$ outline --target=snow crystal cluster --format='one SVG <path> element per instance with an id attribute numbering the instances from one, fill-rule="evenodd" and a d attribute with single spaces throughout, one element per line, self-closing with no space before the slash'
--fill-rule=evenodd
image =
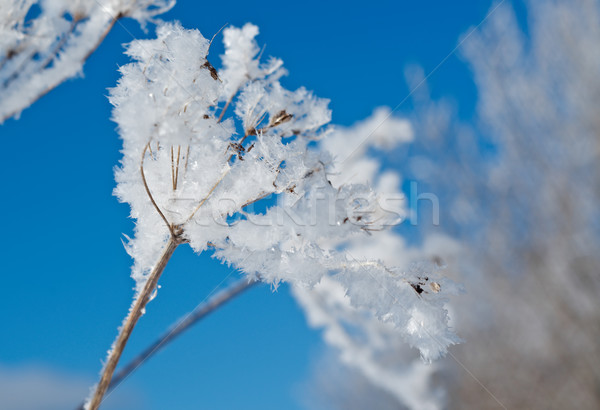
<path id="1" fill-rule="evenodd" d="M 55 87 L 63 81 L 80 73 L 84 62 L 101 42 L 118 19 L 125 16 L 134 18 L 142 24 L 174 6 L 174 0 L 21 0 L 0 0 L 0 122 L 12 116 L 17 115 L 41 96 Z"/>
<path id="2" fill-rule="evenodd" d="M 430 410 L 442 408 L 443 392 L 431 386 L 431 378 L 438 369 L 439 366 L 426 364 L 416 358 L 399 337 L 395 328 L 389 324 L 373 319 L 367 312 L 354 308 L 340 283 L 327 277 L 311 290 L 294 287 L 294 295 L 304 310 L 311 326 L 324 329 L 324 340 L 339 352 L 340 362 L 359 371 L 369 383 L 388 393 L 403 406 L 408 408 Z"/>
<path id="3" fill-rule="evenodd" d="M 315 96 L 304 88 L 292 91 L 283 87 L 279 80 L 286 74 L 281 60 L 272 58 L 262 64 L 256 38 L 258 27 L 248 24 L 241 28 L 230 27 L 223 31 L 225 50 L 219 70 L 208 59 L 211 43 L 196 30 L 187 30 L 176 24 L 162 24 L 157 31 L 157 39 L 133 41 L 126 52 L 135 61 L 121 68 L 122 78 L 109 95 L 123 142 L 123 158 L 116 172 L 117 185 L 115 192 L 121 201 L 129 203 L 136 222 L 135 237 L 128 240 L 127 249 L 134 260 L 133 273 L 138 291 L 142 288 L 158 257 L 169 241 L 186 242 L 197 252 L 211 250 L 214 256 L 255 278 L 276 286 L 283 281 L 308 290 L 324 281 L 333 281 L 342 289 L 350 305 L 377 318 L 400 333 L 411 346 L 417 347 L 425 361 L 436 359 L 458 340 L 450 328 L 444 304 L 453 287 L 429 269 L 404 270 L 385 266 L 378 260 L 357 259 L 336 245 L 352 237 L 368 235 L 399 222 L 401 215 L 382 202 L 382 197 L 365 184 L 349 184 L 332 181 L 333 173 L 341 173 L 334 162 L 339 153 L 326 151 L 324 142 L 331 136 L 328 101 Z"/>

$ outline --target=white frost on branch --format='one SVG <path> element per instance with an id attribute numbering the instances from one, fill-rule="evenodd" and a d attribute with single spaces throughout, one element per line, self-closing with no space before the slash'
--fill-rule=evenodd
<path id="1" fill-rule="evenodd" d="M 281 69 L 283 61 L 272 57 L 267 64 L 260 64 L 260 50 L 255 40 L 259 32 L 258 27 L 251 24 L 247 24 L 240 29 L 233 30 L 229 29 L 224 32 L 225 54 L 221 56 L 222 62 L 222 67 L 221 74 L 224 80 L 224 86 L 225 88 L 224 97 L 229 100 L 237 93 L 241 86 L 251 79 L 259 79 L 278 71 L 278 75 L 282 75 L 286 72 Z"/>
<path id="2" fill-rule="evenodd" d="M 140 290 L 169 238 L 176 237 L 188 242 L 198 253 L 212 248 L 215 256 L 248 274 L 275 285 L 282 280 L 309 289 L 325 278 L 335 281 L 344 289 L 352 306 L 368 312 L 396 329 L 410 345 L 418 348 L 425 360 L 435 360 L 458 340 L 448 325 L 448 316 L 443 304 L 454 286 L 431 271 L 409 271 L 385 266 L 377 260 L 360 260 L 338 251 L 331 245 L 334 238 L 344 239 L 383 229 L 398 221 L 398 215 L 381 206 L 378 195 L 366 184 L 334 185 L 328 179 L 335 166 L 330 154 L 311 143 L 316 140 L 327 139 L 330 114 L 327 103 L 303 88 L 293 91 L 285 89 L 278 81 L 285 72 L 280 61 L 272 59 L 266 66 L 260 64 L 254 37 L 259 31 L 252 25 L 224 30 L 225 51 L 222 70 L 217 70 L 207 59 L 210 43 L 196 30 L 185 30 L 176 23 L 159 26 L 157 40 L 134 41 L 127 50 L 134 62 L 121 68 L 122 77 L 110 98 L 123 142 L 123 158 L 116 174 L 118 184 L 115 191 L 119 199 L 130 204 L 136 222 L 135 235 L 126 245 L 134 260 L 133 275 Z M 259 214 L 248 205 L 261 201 L 273 194 L 278 201 Z M 224 115 L 231 100 L 233 105 L 229 115 Z"/>
<path id="3" fill-rule="evenodd" d="M 362 375 L 341 382 L 349 385 L 330 387 L 326 394 L 337 402 L 350 391 L 361 391 L 361 395 L 386 392 L 396 401 L 396 405 L 409 408 L 444 408 L 445 398 L 444 389 L 433 387 L 433 377 L 439 369 L 437 365 L 423 363 L 405 344 L 394 327 L 374 319 L 372 314 L 351 306 L 341 284 L 325 278 L 312 289 L 293 287 L 293 293 L 306 312 L 311 326 L 323 329 L 325 341 L 331 346 L 344 364 Z M 401 177 L 396 170 L 384 167 L 381 157 L 386 151 L 397 150 L 400 145 L 412 142 L 413 132 L 410 122 L 392 115 L 388 108 L 382 107 L 375 110 L 372 116 L 349 127 L 337 127 L 331 136 L 320 141 L 321 146 L 336 154 L 336 158 L 351 158 L 335 165 L 335 171 L 329 178 L 335 183 L 364 182 L 377 187 L 378 202 L 400 219 L 406 216 L 406 199 L 400 190 Z M 387 229 L 371 231 L 372 235 L 332 236 L 328 239 L 328 246 L 343 249 L 348 255 L 361 260 L 380 260 L 389 265 L 416 269 L 427 267 L 426 272 L 439 271 L 443 260 L 451 260 L 458 250 L 458 245 L 446 236 L 429 235 L 421 246 L 409 246 L 401 235 L 395 230 Z M 376 397 L 360 397 L 366 400 L 380 400 Z M 377 389 L 365 388 L 365 384 L 373 385 Z M 428 261 L 417 264 L 413 261 Z"/>
<path id="4" fill-rule="evenodd" d="M 597 107 L 600 94 L 600 0 L 528 0 L 517 11 L 507 2 L 498 6 L 483 25 L 466 37 L 460 48 L 472 68 L 478 97 L 476 117 L 468 124 L 459 119 L 456 107 L 448 101 L 433 101 L 422 85 L 417 92 L 415 124 L 417 138 L 411 152 L 432 160 L 414 167 L 414 176 L 445 203 L 442 229 L 462 243 L 460 262 L 461 281 L 468 284 L 470 293 L 455 303 L 458 331 L 470 341 L 469 348 L 457 354 L 458 361 L 484 381 L 507 408 L 540 409 L 557 408 L 600 409 L 598 390 L 600 383 L 600 327 L 592 324 L 600 323 L 600 277 L 597 270 L 600 263 L 600 211 L 600 124 Z M 499 404 L 458 366 L 453 366 L 457 373 L 449 407 L 490 408 Z M 413 71 L 412 85 L 423 84 L 424 74 Z"/>
<path id="5" fill-rule="evenodd" d="M 437 409 L 442 407 L 440 402 L 443 395 L 431 387 L 430 378 L 437 369 L 436 365 L 423 363 L 420 359 L 407 360 L 406 349 L 393 326 L 372 319 L 368 312 L 358 310 L 351 305 L 343 287 L 336 281 L 325 278 L 311 290 L 298 287 L 293 288 L 295 296 L 303 308 L 311 326 L 324 329 L 324 338 L 327 343 L 339 350 L 341 362 L 359 370 L 370 383 L 388 392 L 400 403 L 412 409 Z"/>
<path id="6" fill-rule="evenodd" d="M 174 4 L 174 0 L 79 0 L 75 1 L 59 0 L 0 0 L 0 123 L 10 117 L 19 115 L 22 110 L 67 79 L 80 74 L 85 60 L 99 45 L 118 19 L 122 17 L 132 17 L 143 25 L 157 15 L 169 10 Z"/>

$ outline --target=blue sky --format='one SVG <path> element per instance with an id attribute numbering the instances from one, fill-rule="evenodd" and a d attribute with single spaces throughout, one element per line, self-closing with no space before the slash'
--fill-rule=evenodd
<path id="1" fill-rule="evenodd" d="M 133 282 L 129 276 L 130 260 L 121 243 L 122 233 L 130 233 L 134 224 L 128 217 L 128 208 L 113 197 L 113 167 L 118 164 L 120 143 L 111 117 L 106 88 L 116 85 L 118 65 L 128 63 L 121 44 L 147 36 L 132 20 L 116 26 L 84 67 L 85 77 L 67 81 L 24 112 L 18 121 L 10 120 L 0 127 L 4 158 L 0 163 L 5 193 L 0 204 L 2 235 L 0 253 L 3 262 L 0 289 L 0 312 L 2 323 L 0 342 L 0 377 L 23 367 L 46 369 L 71 379 L 93 383 L 106 352 L 131 301 Z M 360 7 L 344 2 L 307 1 L 302 3 L 262 2 L 201 2 L 182 0 L 163 19 L 176 19 L 210 37 L 224 25 L 251 22 L 261 27 L 259 42 L 266 45 L 265 54 L 282 58 L 291 75 L 283 82 L 292 89 L 302 85 L 331 100 L 334 124 L 350 124 L 369 115 L 377 105 L 397 106 L 408 93 L 403 74 L 407 64 L 418 63 L 428 73 L 454 49 L 460 36 L 485 18 L 492 1 L 371 1 Z M 304 386 L 323 347 L 319 332 L 308 328 L 303 315 L 284 286 L 274 293 L 266 286 L 251 290 L 215 313 L 145 364 L 105 402 L 109 408 L 181 409 L 216 408 L 273 409 L 303 407 Z M 171 322 L 193 308 L 231 272 L 226 266 L 180 247 L 161 280 L 162 288 L 139 324 L 123 356 L 125 362 L 162 332 Z M 476 95 L 469 71 L 460 58 L 452 55 L 428 80 L 433 96 L 452 96 L 459 104 L 460 115 L 467 119 L 474 111 Z M 218 61 L 221 45 L 211 48 L 212 61 Z M 409 102 L 398 109 L 399 114 L 411 112 Z"/>

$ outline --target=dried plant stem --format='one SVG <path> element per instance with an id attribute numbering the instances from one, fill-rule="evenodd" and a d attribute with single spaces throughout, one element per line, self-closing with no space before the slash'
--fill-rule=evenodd
<path id="1" fill-rule="evenodd" d="M 165 346 L 196 323 L 217 309 L 243 292 L 249 289 L 259 282 L 242 278 L 232 285 L 219 292 L 206 301 L 200 304 L 193 310 L 187 314 L 180 320 L 174 324 L 153 343 L 126 365 L 119 370 L 112 380 L 109 387 L 109 392 L 113 389 L 147 360 Z"/>
<path id="2" fill-rule="evenodd" d="M 174 154 L 174 146 L 171 146 L 171 161 L 172 183 L 172 187 L 173 191 L 177 191 L 178 181 L 179 171 L 179 167 L 181 152 L 181 147 L 182 146 L 178 145 L 176 162 L 175 163 Z"/>
<path id="3" fill-rule="evenodd" d="M 172 255 L 177 247 L 181 242 L 177 237 L 171 237 L 169 240 L 158 261 L 149 275 L 148 279 L 143 289 L 134 301 L 133 305 L 119 332 L 102 373 L 100 381 L 97 386 L 88 408 L 90 410 L 97 410 L 102 402 L 102 400 L 110 384 L 115 369 L 130 336 L 141 315 L 150 299 L 159 279 Z"/>
<path id="4" fill-rule="evenodd" d="M 186 221 L 187 222 L 191 220 L 192 220 L 196 213 L 209 198 L 214 191 L 219 185 L 223 180 L 229 172 L 231 168 L 227 168 L 227 170 L 223 173 L 219 179 L 211 188 L 207 194 L 200 202 L 198 205 L 191 214 Z"/>
<path id="5" fill-rule="evenodd" d="M 150 146 L 150 141 L 145 147 L 142 154 L 140 165 L 140 171 L 143 184 L 147 194 L 152 204 L 159 214 L 167 226 L 173 238 L 178 236 L 173 225 L 169 222 L 154 199 L 152 195 L 146 180 L 143 166 L 146 152 Z M 158 153 L 158 147 L 157 150 Z"/>
<path id="6" fill-rule="evenodd" d="M 226 103 L 221 112 L 218 118 L 217 123 L 220 123 L 222 120 L 224 116 L 227 109 L 231 103 L 233 98 L 233 95 Z"/>
<path id="7" fill-rule="evenodd" d="M 177 155 L 176 167 L 175 178 L 175 185 L 174 190 L 178 189 L 177 188 L 179 172 L 179 167 L 181 150 L 181 146 L 180 145 L 178 146 Z"/>
<path id="8" fill-rule="evenodd" d="M 172 188 L 174 192 L 176 189 L 175 173 L 174 158 L 173 146 L 172 145 L 170 149 L 171 157 L 171 164 Z"/>
<path id="9" fill-rule="evenodd" d="M 184 176 L 187 171 L 188 163 L 188 162 L 190 151 L 190 145 L 188 145 L 186 151 L 185 157 L 184 174 Z"/>
<path id="10" fill-rule="evenodd" d="M 60 51 L 64 46 L 68 40 L 70 36 L 74 35 L 77 24 L 81 21 L 81 17 L 75 17 L 72 21 L 68 32 L 63 35 L 50 54 L 46 59 L 41 65 L 42 69 L 46 69 L 54 59 L 58 57 Z"/>
<path id="11" fill-rule="evenodd" d="M 151 357 L 157 353 L 180 335 L 192 327 L 196 323 L 245 291 L 251 288 L 260 282 L 243 278 L 233 284 L 212 296 L 207 300 L 199 304 L 195 309 L 188 313 L 181 319 L 168 328 L 163 334 L 127 364 L 121 367 L 119 371 L 114 374 L 107 390 L 106 395 L 107 395 L 120 385 L 127 377 L 135 371 Z M 85 403 L 81 403 L 76 410 L 84 410 Z"/>

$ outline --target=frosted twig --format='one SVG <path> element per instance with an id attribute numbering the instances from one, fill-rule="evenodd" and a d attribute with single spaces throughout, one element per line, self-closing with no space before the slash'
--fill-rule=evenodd
<path id="1" fill-rule="evenodd" d="M 167 219 L 156 203 L 152 195 L 146 180 L 143 166 L 146 150 L 149 148 L 150 144 L 149 142 L 145 147 L 142 153 L 141 161 L 140 166 L 140 171 L 144 187 L 148 196 L 154 207 L 164 221 L 167 226 L 173 237 L 177 236 L 172 225 Z"/>
<path id="2" fill-rule="evenodd" d="M 193 218 L 196 213 L 208 199 L 214 191 L 223 180 L 229 172 L 229 170 L 232 168 L 228 168 L 221 176 L 217 182 L 213 185 L 207 194 L 200 202 L 188 218 L 187 221 L 189 221 Z"/>
<path id="3" fill-rule="evenodd" d="M 33 95 L 27 100 L 26 104 L 21 104 L 13 106 L 11 110 L 4 113 L 0 113 L 0 123 L 16 115 L 21 111 L 32 104 L 55 88 L 68 78 L 67 77 L 63 77 L 52 82 L 45 88 L 40 90 L 37 94 Z M 120 13 L 111 19 L 106 28 L 101 34 L 96 42 L 83 57 L 79 62 L 82 66 L 87 60 L 96 50 L 104 40 L 108 34 L 112 29 L 118 20 L 125 16 Z M 67 43 L 66 38 L 62 43 Z M 72 31 L 70 35 L 74 34 Z M 52 59 L 53 59 L 57 56 L 55 55 Z"/>
<path id="4" fill-rule="evenodd" d="M 179 167 L 181 150 L 181 146 L 179 144 L 177 152 L 176 168 L 175 175 L 175 179 L 174 190 L 178 189 L 177 188 L 179 172 Z"/>
<path id="5" fill-rule="evenodd" d="M 233 99 L 233 95 L 230 99 L 228 99 L 219 116 L 217 121 L 219 124 L 222 120 L 226 111 Z"/>
<path id="6" fill-rule="evenodd" d="M 101 378 L 89 403 L 88 410 L 96 410 L 98 409 L 109 386 L 115 369 L 130 336 L 134 328 L 151 298 L 151 295 L 156 287 L 159 279 L 175 250 L 181 241 L 179 236 L 171 236 L 158 261 L 152 270 L 144 287 L 140 293 L 135 299 L 129 313 L 124 322 L 109 354 L 107 362 L 102 372 Z"/>
<path id="7" fill-rule="evenodd" d="M 243 278 L 214 295 L 209 299 L 202 303 L 168 328 L 164 333 L 127 364 L 121 367 L 119 371 L 115 373 L 106 392 L 106 397 L 130 375 L 134 372 L 145 362 L 179 336 L 201 320 L 228 302 L 260 282 L 254 281 Z M 84 402 L 78 408 L 78 410 L 84 410 Z"/>

